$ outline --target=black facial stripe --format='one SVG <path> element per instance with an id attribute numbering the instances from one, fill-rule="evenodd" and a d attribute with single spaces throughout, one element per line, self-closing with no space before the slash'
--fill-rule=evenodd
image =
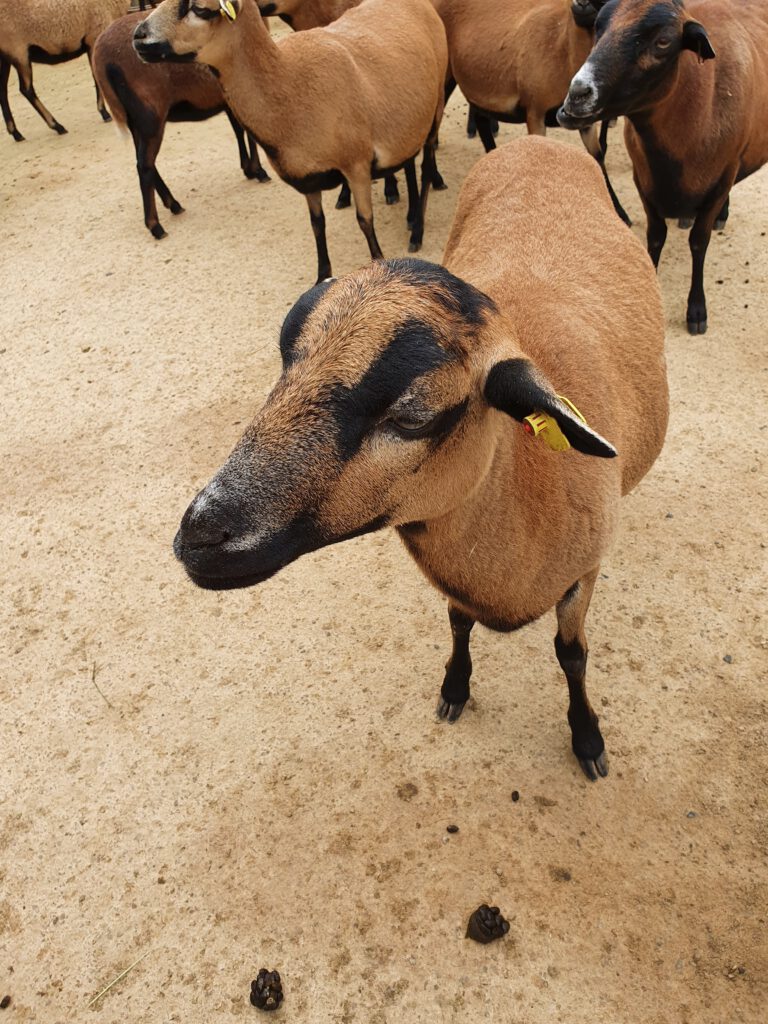
<path id="1" fill-rule="evenodd" d="M 277 4 L 272 2 L 264 4 L 264 3 L 259 4 L 260 13 L 264 16 L 269 16 L 274 14 L 276 10 Z"/>
<path id="2" fill-rule="evenodd" d="M 357 384 L 351 387 L 335 386 L 326 400 L 336 422 L 338 451 L 342 461 L 348 461 L 359 449 L 365 436 L 393 403 L 419 378 L 450 361 L 450 356 L 438 343 L 435 332 L 429 324 L 413 319 L 401 324 L 385 348 L 371 365 Z"/>
<path id="3" fill-rule="evenodd" d="M 280 334 L 280 351 L 284 366 L 288 366 L 293 361 L 295 344 L 309 316 L 322 297 L 333 282 L 329 281 L 324 281 L 302 294 L 286 316 Z"/>
<path id="4" fill-rule="evenodd" d="M 190 0 L 180 0 L 179 5 L 178 12 L 178 16 L 179 20 L 183 19 L 189 11 L 190 4 Z"/>

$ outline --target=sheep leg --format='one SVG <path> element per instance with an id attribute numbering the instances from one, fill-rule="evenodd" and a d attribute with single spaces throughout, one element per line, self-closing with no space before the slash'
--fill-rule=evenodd
<path id="1" fill-rule="evenodd" d="M 351 192 L 348 184 L 345 180 L 341 187 L 335 206 L 336 209 L 345 209 L 351 207 Z"/>
<path id="2" fill-rule="evenodd" d="M 437 709 L 438 718 L 445 720 L 452 724 L 458 720 L 470 696 L 470 681 L 472 665 L 469 649 L 470 636 L 475 620 L 466 615 L 454 606 L 450 605 L 448 611 L 453 641 L 452 653 L 446 665 L 446 672 L 440 693 Z"/>
<path id="3" fill-rule="evenodd" d="M 383 255 L 374 230 L 372 200 L 372 194 L 370 173 L 366 170 L 355 173 L 354 177 L 348 178 L 355 203 L 358 224 L 366 239 L 372 260 L 382 259 Z"/>
<path id="4" fill-rule="evenodd" d="M 331 277 L 332 271 L 326 240 L 325 219 L 322 206 L 322 192 L 315 192 L 306 195 L 313 233 L 315 237 L 318 262 L 318 273 L 317 280 L 318 284 Z"/>
<path id="5" fill-rule="evenodd" d="M 723 205 L 714 223 L 714 231 L 720 231 L 724 229 L 728 219 L 729 213 L 729 197 Z"/>
<path id="6" fill-rule="evenodd" d="M 237 142 L 241 169 L 248 180 L 256 179 L 261 182 L 269 180 L 269 176 L 262 166 L 259 158 L 256 140 L 251 133 L 247 132 L 227 107 L 226 112 Z"/>
<path id="7" fill-rule="evenodd" d="M 155 239 L 160 240 L 167 234 L 158 219 L 155 196 L 155 190 L 158 185 L 161 198 L 173 213 L 183 212 L 181 206 L 173 198 L 156 170 L 155 163 L 162 139 L 162 133 L 147 140 L 133 132 L 137 163 L 137 168 L 143 204 L 145 225 Z"/>
<path id="8" fill-rule="evenodd" d="M 568 721 L 572 732 L 572 748 L 585 775 L 594 782 L 599 775 L 605 777 L 608 772 L 604 741 L 599 729 L 597 716 L 591 707 L 586 693 L 585 680 L 588 650 L 584 627 L 584 623 L 599 570 L 598 566 L 571 587 L 556 606 L 558 630 L 555 640 L 555 649 L 558 661 L 566 677 L 569 693 Z"/>
<path id="9" fill-rule="evenodd" d="M 408 227 L 413 227 L 418 215 L 419 197 L 415 158 L 411 158 L 404 166 L 408 193 L 408 209 L 406 218 Z"/>
<path id="10" fill-rule="evenodd" d="M 66 134 L 67 130 L 53 117 L 38 97 L 34 89 L 31 64 L 16 65 L 19 78 L 20 92 L 28 101 L 45 121 L 48 127 L 60 134 Z"/>
<path id="11" fill-rule="evenodd" d="M 385 177 L 385 183 L 384 190 L 385 200 L 387 205 L 393 205 L 399 202 L 400 198 L 397 178 L 395 174 L 387 174 Z"/>
<path id="12" fill-rule="evenodd" d="M 112 118 L 106 106 L 105 100 L 99 85 L 94 76 L 94 84 L 96 92 L 97 110 L 102 119 L 105 123 L 111 122 Z M 87 46 L 86 50 L 92 77 L 93 75 L 93 69 L 92 50 L 93 40 Z"/>
<path id="13" fill-rule="evenodd" d="M 611 124 L 610 120 L 602 120 L 599 135 L 599 145 L 604 159 L 607 153 L 608 132 Z"/>
<path id="14" fill-rule="evenodd" d="M 641 191 L 641 195 L 647 219 L 647 249 L 654 266 L 658 269 L 660 258 L 667 236 L 667 229 L 666 222 L 645 199 Z M 635 183 L 640 191 L 636 176 Z"/>
<path id="15" fill-rule="evenodd" d="M 592 125 L 588 128 L 580 130 L 580 135 L 584 145 L 587 150 L 599 164 L 608 191 L 615 210 L 619 217 L 627 226 L 631 226 L 631 220 L 622 206 L 614 190 L 608 175 L 605 163 L 605 149 L 602 142 L 602 132 L 599 138 L 596 126 Z M 603 122 L 605 127 L 608 122 Z M 607 136 L 607 126 L 605 130 Z"/>
<path id="16" fill-rule="evenodd" d="M 11 134 L 15 141 L 23 141 L 24 137 L 17 129 L 15 123 L 8 101 L 7 89 L 11 66 L 10 62 L 4 58 L 0 56 L 0 109 L 2 113 L 8 133 Z"/>
<path id="17" fill-rule="evenodd" d="M 409 252 L 416 252 L 420 250 L 422 245 L 427 204 L 430 187 L 437 172 L 435 163 L 434 146 L 435 132 L 425 141 L 421 170 L 421 185 L 419 201 L 416 211 L 416 216 L 413 222 L 409 244 Z"/>
<path id="18" fill-rule="evenodd" d="M 491 119 L 477 110 L 475 116 L 478 133 L 486 153 L 496 148 L 496 144 L 492 127 Z"/>
<path id="19" fill-rule="evenodd" d="M 724 206 L 728 201 L 730 188 L 735 177 L 729 180 L 725 192 L 715 196 L 697 216 L 689 236 L 689 243 L 692 259 L 692 275 L 686 314 L 688 332 L 693 335 L 707 333 L 707 313 L 703 279 L 706 255 L 715 221 Z"/>

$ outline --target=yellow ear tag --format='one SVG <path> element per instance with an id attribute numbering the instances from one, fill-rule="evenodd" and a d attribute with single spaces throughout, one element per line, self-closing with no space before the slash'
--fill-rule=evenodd
<path id="1" fill-rule="evenodd" d="M 529 435 L 542 438 L 549 448 L 555 451 L 564 451 L 569 449 L 571 445 L 552 416 L 542 412 L 536 412 L 524 418 L 524 428 Z M 557 394 L 558 399 L 568 406 L 581 421 L 586 424 L 585 418 L 569 399 Z"/>
<path id="2" fill-rule="evenodd" d="M 220 13 L 222 17 L 225 17 L 228 21 L 233 22 L 237 19 L 237 10 L 234 6 L 231 0 L 219 0 Z"/>

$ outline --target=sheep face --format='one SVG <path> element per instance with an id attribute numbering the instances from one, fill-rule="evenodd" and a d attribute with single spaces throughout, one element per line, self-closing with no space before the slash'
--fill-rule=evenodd
<path id="1" fill-rule="evenodd" d="M 138 25 L 134 33 L 134 47 L 141 59 L 147 62 L 171 61 L 176 62 L 200 61 L 204 63 L 213 63 L 217 52 L 228 47 L 228 37 L 235 29 L 233 25 L 242 7 L 242 0 L 165 0 L 151 14 Z"/>
<path id="2" fill-rule="evenodd" d="M 556 396 L 535 378 L 491 299 L 442 268 L 413 259 L 375 263 L 338 281 L 324 282 L 299 298 L 281 329 L 282 376 L 228 460 L 187 509 L 173 547 L 195 583 L 213 590 L 260 583 L 304 553 L 389 525 L 399 526 L 444 516 L 458 507 L 486 475 L 494 454 L 500 418 L 489 409 L 493 405 L 520 419 Z M 588 446 L 596 440 L 606 449 L 592 454 L 615 454 L 614 450 L 589 430 Z"/>
<path id="3" fill-rule="evenodd" d="M 587 60 L 572 80 L 567 97 L 557 116 L 559 123 L 566 128 L 582 128 L 598 120 L 633 113 L 660 101 L 673 86 L 675 66 L 682 50 L 692 50 L 701 61 L 715 57 L 714 51 L 703 26 L 689 18 L 681 0 L 611 0 L 600 10 L 595 23 L 595 44 Z"/>
<path id="4" fill-rule="evenodd" d="M 187 509 L 173 547 L 196 584 L 218 589 L 258 583 L 306 552 L 382 527 L 438 516 L 453 508 L 486 470 L 490 451 L 487 408 L 482 400 L 482 370 L 471 346 L 494 307 L 490 299 L 439 268 L 412 260 L 377 263 L 338 281 L 324 282 L 301 297 L 287 317 L 281 333 L 282 376 L 226 463 Z"/>

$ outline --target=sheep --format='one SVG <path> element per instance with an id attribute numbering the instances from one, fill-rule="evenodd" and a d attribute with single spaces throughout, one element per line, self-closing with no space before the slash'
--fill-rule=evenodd
<path id="1" fill-rule="evenodd" d="M 613 0 L 599 14 L 595 47 L 574 77 L 558 119 L 564 127 L 581 129 L 599 117 L 625 115 L 625 142 L 632 161 L 635 181 L 647 216 L 647 246 L 656 267 L 667 236 L 665 218 L 680 218 L 684 227 L 693 218 L 689 241 L 692 258 L 692 277 L 685 316 L 690 334 L 705 334 L 708 324 L 703 277 L 705 258 L 713 228 L 724 228 L 732 186 L 768 162 L 768 124 L 764 113 L 768 104 L 768 9 L 762 0 L 743 0 L 738 5 L 719 0 L 666 0 L 664 4 L 647 0 Z"/>
<path id="2" fill-rule="evenodd" d="M 322 207 L 322 191 L 348 181 L 354 197 L 358 220 L 373 259 L 383 258 L 373 225 L 370 180 L 405 166 L 409 197 L 407 221 L 411 227 L 410 251 L 421 247 L 425 207 L 434 170 L 434 143 L 443 110 L 443 89 L 448 59 L 444 28 L 429 0 L 368 0 L 326 27 L 272 41 L 254 0 L 166 0 L 135 30 L 134 44 L 142 60 L 196 60 L 214 68 L 231 111 L 259 142 L 280 177 L 306 196 L 317 250 L 319 282 L 331 275 Z M 414 159 L 423 145 L 424 153 L 419 196 Z"/>
<path id="3" fill-rule="evenodd" d="M 277 16 L 296 31 L 304 31 L 318 27 L 324 27 L 339 17 L 352 7 L 357 6 L 360 0 L 275 0 L 257 0 L 262 17 Z M 397 177 L 393 174 L 386 174 L 384 192 L 387 205 L 398 203 L 400 198 Z M 335 205 L 337 209 L 348 209 L 351 204 L 351 191 L 346 181 L 342 186 Z M 444 184 L 441 179 L 436 186 L 433 180 L 433 187 L 444 188 Z"/>
<path id="4" fill-rule="evenodd" d="M 127 12 L 130 0 L 69 0 L 68 4 L 59 0 L 0 0 L 0 105 L 8 133 L 17 141 L 23 141 L 23 135 L 18 131 L 8 102 L 7 89 L 11 66 L 17 71 L 21 93 L 51 128 L 59 134 L 66 134 L 66 130 L 47 109 L 37 95 L 33 85 L 32 63 L 56 64 L 74 59 L 86 52 L 90 63 L 92 48 L 98 35 L 114 20 Z M 100 89 L 96 84 L 97 108 L 104 122 L 110 120 Z"/>
<path id="5" fill-rule="evenodd" d="M 453 645 L 438 703 L 438 718 L 455 722 L 470 696 L 469 635 L 475 621 L 500 632 L 516 630 L 556 606 L 558 627 L 554 650 L 568 682 L 573 751 L 590 780 L 607 773 L 605 745 L 584 687 L 587 647 L 583 625 L 602 558 L 617 528 L 620 499 L 644 477 L 663 446 L 668 410 L 663 318 L 656 276 L 642 245 L 617 221 L 597 165 L 587 154 L 551 140 L 528 136 L 485 155 L 467 175 L 441 267 L 413 259 L 390 260 L 313 287 L 290 310 L 280 333 L 282 376 L 224 465 L 190 504 L 174 541 L 174 550 L 193 582 L 206 589 L 232 589 L 262 582 L 305 553 L 388 526 L 394 527 L 422 572 L 448 600 Z"/>
<path id="6" fill-rule="evenodd" d="M 592 45 L 592 28 L 598 10 L 606 0 L 538 0 L 534 5 L 528 0 L 506 0 L 502 7 L 496 0 L 433 0 L 446 28 L 452 76 L 474 110 L 478 132 L 487 152 L 496 146 L 488 118 L 514 123 L 525 123 L 530 134 L 545 135 L 547 126 L 556 126 L 555 113 L 567 92 L 572 75 L 586 57 Z M 605 168 L 605 152 L 599 141 L 597 130 L 591 126 L 582 131 L 582 140 L 588 151 L 599 163 L 617 213 L 626 224 L 630 222 L 613 189 Z"/>
<path id="7" fill-rule="evenodd" d="M 148 65 L 140 60 L 132 45 L 133 31 L 143 16 L 139 13 L 126 16 L 112 23 L 98 38 L 93 50 L 94 76 L 117 123 L 131 132 L 136 152 L 138 174 L 144 209 L 144 223 L 155 239 L 162 239 L 166 233 L 158 218 L 155 191 L 172 214 L 183 213 L 183 208 L 173 196 L 156 168 L 156 161 L 162 141 L 166 122 L 203 120 L 222 112 L 227 113 L 238 143 L 241 169 L 248 179 L 270 180 L 260 163 L 256 142 L 249 134 L 246 147 L 245 132 L 228 109 L 217 81 L 207 69 L 199 65 L 172 64 Z"/>

